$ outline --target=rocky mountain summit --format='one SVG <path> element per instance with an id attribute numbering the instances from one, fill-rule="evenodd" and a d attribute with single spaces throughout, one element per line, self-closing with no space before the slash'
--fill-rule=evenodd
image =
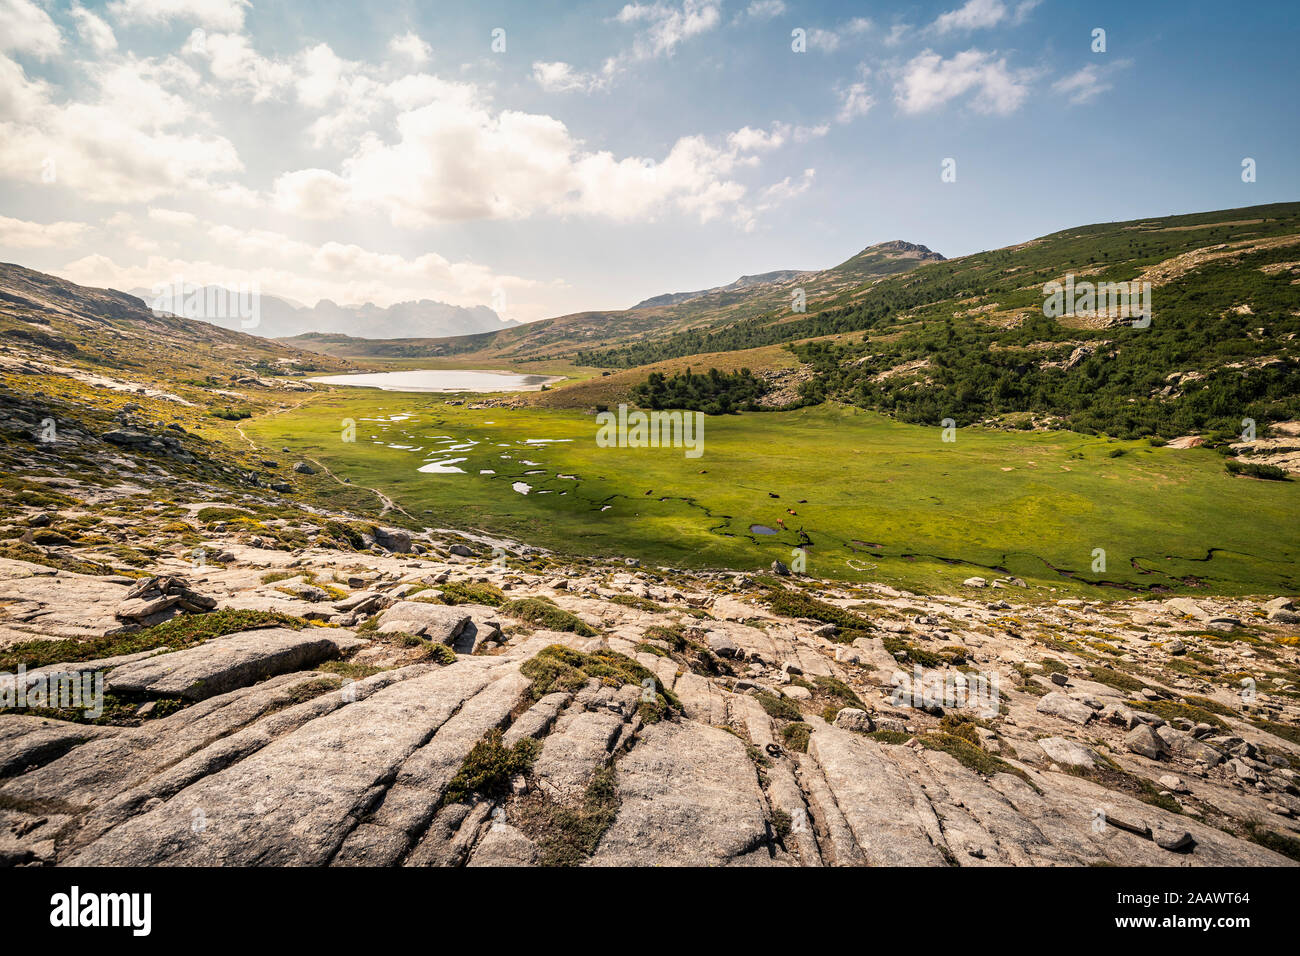
<path id="1" fill-rule="evenodd" d="M 88 508 L 33 506 L 7 518 L 33 532 L 24 559 L 0 559 L 0 853 L 8 864 L 469 865 L 577 864 L 842 865 L 1288 865 L 1300 857 L 1300 717 L 1296 664 L 1300 617 L 1289 599 L 1006 602 L 987 580 L 948 598 L 784 577 L 567 562 L 507 543 L 381 528 L 339 530 L 347 515 L 312 514 L 255 523 L 227 504 L 164 505 L 165 528 L 132 543 L 157 555 L 129 573 L 104 573 L 105 544 L 59 544 L 56 533 Z M 103 687 L 102 711 L 56 705 L 57 676 Z M 198 548 L 176 549 L 176 535 L 199 540 Z M 290 531 L 316 536 L 295 547 Z"/>

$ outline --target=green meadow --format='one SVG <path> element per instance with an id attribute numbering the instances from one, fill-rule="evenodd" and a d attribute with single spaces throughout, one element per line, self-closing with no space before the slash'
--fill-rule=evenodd
<path id="1" fill-rule="evenodd" d="M 954 442 L 944 443 L 940 428 L 903 424 L 865 410 L 831 404 L 794 411 L 707 417 L 702 458 L 687 458 L 682 448 L 598 448 L 595 416 L 565 409 L 473 409 L 445 404 L 449 396 L 344 388 L 325 393 L 298 408 L 243 423 L 245 433 L 264 446 L 315 459 L 354 486 L 346 491 L 322 474 L 311 488 L 354 501 L 355 489 L 378 488 L 425 526 L 488 532 L 568 554 L 642 561 L 654 565 L 751 570 L 797 559 L 792 550 L 803 544 L 807 575 L 850 581 L 874 581 L 925 591 L 950 590 L 968 576 L 1014 576 L 1065 594 L 1114 597 L 1150 589 L 1224 594 L 1293 593 L 1300 589 L 1300 484 L 1229 477 L 1220 455 L 1203 449 L 1179 450 L 1070 433 L 957 429 Z M 426 462 L 450 460 L 463 472 L 420 473 Z M 1105 550 L 1105 570 L 1094 570 L 1096 548 Z M 345 419 L 355 421 L 355 441 L 345 441 Z"/>

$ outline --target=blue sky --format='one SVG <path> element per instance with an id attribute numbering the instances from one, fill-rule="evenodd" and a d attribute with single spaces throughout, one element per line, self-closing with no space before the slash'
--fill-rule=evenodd
<path id="1" fill-rule="evenodd" d="M 247 3 L 242 0 L 110 0 L 107 4 L 0 0 L 0 257 L 91 284 L 130 288 L 166 281 L 247 282 L 307 303 L 435 299 L 461 305 L 487 304 L 523 321 L 585 309 L 624 307 L 649 295 L 722 284 L 745 272 L 830 266 L 872 243 L 900 237 L 953 256 L 1017 242 L 1077 224 L 1299 199 L 1296 5 L 978 0 L 899 4 L 767 0 L 558 3 Z M 1256 160 L 1257 181 L 1242 182 L 1241 161 Z M 956 181 L 941 181 L 941 162 L 955 159 Z M 1093 29 L 1105 29 L 1105 52 L 1093 52 Z"/>

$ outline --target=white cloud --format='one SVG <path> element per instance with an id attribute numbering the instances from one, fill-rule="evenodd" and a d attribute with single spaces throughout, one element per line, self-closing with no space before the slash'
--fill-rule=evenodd
<path id="1" fill-rule="evenodd" d="M 69 11 L 76 24 L 78 36 L 97 53 L 102 54 L 109 53 L 117 48 L 117 40 L 111 27 L 102 18 L 76 3 Z"/>
<path id="2" fill-rule="evenodd" d="M 1053 83 L 1052 88 L 1054 92 L 1068 97 L 1071 103 L 1078 104 L 1087 103 L 1113 87 L 1109 76 L 1114 70 L 1126 67 L 1131 62 L 1125 59 L 1112 62 L 1105 67 L 1095 64 L 1089 64 L 1074 73 L 1059 79 Z"/>
<path id="3" fill-rule="evenodd" d="M 0 247 L 19 248 L 30 248 L 63 246 L 80 239 L 89 227 L 86 223 L 62 221 L 47 223 L 41 223 L 0 216 Z"/>
<path id="4" fill-rule="evenodd" d="M 547 308 L 518 302 L 520 292 L 545 292 L 546 283 L 501 273 L 473 261 L 451 261 L 435 252 L 409 257 L 334 241 L 314 245 L 275 231 L 237 228 L 203 222 L 203 234 L 221 250 L 220 259 L 175 257 L 158 254 L 158 243 L 126 244 L 146 254 L 142 260 L 121 263 L 98 252 L 71 261 L 59 272 L 79 284 L 120 288 L 149 287 L 177 276 L 198 284 L 256 282 L 265 293 L 280 295 L 312 304 L 325 297 L 341 303 L 373 302 L 384 307 L 400 301 L 425 298 L 467 307 L 489 303 L 498 288 L 511 293 L 512 315 L 526 320 L 544 317 Z M 4 220 L 0 220 L 0 236 L 4 235 Z"/>
<path id="5" fill-rule="evenodd" d="M 293 64 L 268 59 L 255 52 L 248 38 L 242 34 L 218 33 L 205 36 L 201 51 L 190 47 L 188 51 L 207 58 L 209 69 L 213 77 L 225 84 L 228 89 L 248 95 L 256 102 L 268 100 L 279 94 L 294 78 Z"/>
<path id="6" fill-rule="evenodd" d="M 1002 0 L 968 0 L 963 6 L 955 10 L 942 14 L 934 21 L 933 28 L 941 34 L 955 31 L 967 31 L 994 26 L 1007 17 L 1008 11 Z"/>
<path id="7" fill-rule="evenodd" d="M 391 39 L 388 46 L 389 51 L 395 55 L 404 57 L 416 64 L 426 63 L 431 57 L 432 49 L 430 45 L 413 32 L 408 32 Z"/>
<path id="8" fill-rule="evenodd" d="M 867 82 L 864 78 L 843 88 L 839 91 L 840 108 L 836 118 L 839 123 L 848 123 L 859 117 L 866 115 L 875 103 L 875 98 L 870 94 Z"/>
<path id="9" fill-rule="evenodd" d="M 341 89 L 344 73 L 353 69 L 352 65 L 343 60 L 325 43 L 320 43 L 300 53 L 295 59 L 295 86 L 299 102 L 311 109 L 321 109 L 337 96 Z"/>
<path id="10" fill-rule="evenodd" d="M 764 152 L 776 149 L 784 145 L 792 131 L 787 124 L 774 124 L 770 132 L 746 126 L 728 135 L 727 140 L 729 145 L 738 152 Z"/>
<path id="11" fill-rule="evenodd" d="M 59 29 L 46 11 L 29 0 L 0 0 L 0 52 L 11 52 L 29 54 L 39 59 L 45 59 L 61 52 L 62 37 Z"/>
<path id="12" fill-rule="evenodd" d="M 873 26 L 872 21 L 866 18 L 858 17 L 830 29 L 813 28 L 806 32 L 808 48 L 827 53 L 835 52 L 847 39 L 869 32 Z"/>
<path id="13" fill-rule="evenodd" d="M 972 107 L 980 112 L 1006 115 L 1018 109 L 1027 97 L 1032 71 L 1008 69 L 1004 58 L 995 60 L 993 53 L 972 49 L 946 59 L 927 49 L 907 63 L 902 69 L 894 90 L 896 102 L 904 113 L 919 113 L 939 108 L 951 100 L 973 91 Z"/>
<path id="14" fill-rule="evenodd" d="M 897 46 L 911 33 L 913 28 L 909 25 L 904 23 L 896 23 L 891 28 L 884 41 L 887 46 Z"/>
<path id="15" fill-rule="evenodd" d="M 764 201 L 773 205 L 796 197 L 807 191 L 812 185 L 815 175 L 815 170 L 810 168 L 804 170 L 800 179 L 796 181 L 791 177 L 787 177 L 780 181 L 767 187 L 761 194 Z"/>
<path id="16" fill-rule="evenodd" d="M 685 40 L 713 29 L 721 21 L 720 4 L 714 0 L 684 0 L 680 8 L 661 2 L 648 4 L 630 3 L 622 8 L 616 18 L 619 23 L 646 23 L 645 32 L 636 39 L 633 49 L 633 58 L 640 59 L 671 55 L 679 44 Z"/>
<path id="17" fill-rule="evenodd" d="M 746 15 L 751 18 L 764 20 L 774 18 L 786 12 L 786 6 L 783 0 L 752 0 L 746 10 Z"/>
<path id="18" fill-rule="evenodd" d="M 245 0 L 113 0 L 107 7 L 109 14 L 120 23 L 166 24 L 174 21 L 227 31 L 239 30 L 243 28 L 245 11 L 251 5 Z"/>
<path id="19" fill-rule="evenodd" d="M 635 2 L 624 5 L 613 19 L 616 23 L 640 27 L 629 47 L 606 59 L 598 71 L 583 71 L 563 61 L 534 61 L 532 78 L 547 92 L 589 91 L 606 87 L 633 64 L 663 57 L 670 57 L 684 41 L 710 31 L 721 22 L 721 4 L 716 0 L 684 0 L 679 6 L 657 1 L 645 4 Z"/>
<path id="20" fill-rule="evenodd" d="M 1028 18 L 1028 15 L 1039 6 L 1042 0 L 1023 0 L 1017 6 L 1012 17 L 1012 24 L 1018 25 Z"/>
<path id="21" fill-rule="evenodd" d="M 347 182 L 334 173 L 320 169 L 305 169 L 280 175 L 276 180 L 273 189 L 273 205 L 281 211 L 291 213 L 307 219 L 334 219 L 343 215 L 348 208 L 349 187 Z"/>
<path id="22" fill-rule="evenodd" d="M 197 216 L 193 213 L 157 207 L 151 207 L 148 211 L 148 218 L 152 221 L 175 226 L 191 226 L 196 224 L 198 220 Z"/>
<path id="23" fill-rule="evenodd" d="M 828 133 L 830 128 L 829 124 L 823 123 L 813 127 L 797 126 L 794 130 L 793 137 L 796 143 L 805 143 L 823 137 Z"/>
<path id="24" fill-rule="evenodd" d="M 547 115 L 492 109 L 476 86 L 417 75 L 382 91 L 389 99 L 411 107 L 397 112 L 391 134 L 365 133 L 337 171 L 306 168 L 281 175 L 274 184 L 273 205 L 281 211 L 324 220 L 359 211 L 379 211 L 401 228 L 422 228 L 434 223 L 490 219 L 521 219 L 544 214 L 603 217 L 619 221 L 654 219 L 673 209 L 708 221 L 741 204 L 746 188 L 730 177 L 736 170 L 757 164 L 759 154 L 780 147 L 795 135 L 804 140 L 825 134 L 821 128 L 793 128 L 779 122 L 766 131 L 745 127 L 716 142 L 700 136 L 681 137 L 662 160 L 590 150 L 559 120 Z"/>
<path id="25" fill-rule="evenodd" d="M 941 34 L 990 28 L 1005 22 L 1015 26 L 1026 20 L 1029 14 L 1040 4 L 1042 0 L 1023 0 L 1012 10 L 1001 0 L 969 0 L 962 7 L 940 15 L 931 26 L 932 31 Z"/>
<path id="26" fill-rule="evenodd" d="M 537 61 L 533 63 L 533 78 L 545 92 L 555 92 L 588 91 L 595 88 L 601 84 L 601 78 L 593 74 L 575 70 L 569 63 Z"/>
<path id="27" fill-rule="evenodd" d="M 215 177 L 243 169 L 234 146 L 226 138 L 193 130 L 206 120 L 174 91 L 198 80 L 185 65 L 171 58 L 160 61 L 126 58 L 91 71 L 96 92 L 85 102 L 54 103 L 47 85 L 29 80 L 18 65 L 0 56 L 0 90 L 0 174 L 21 181 L 71 189 L 84 199 L 97 202 L 137 202 L 180 191 L 204 191 L 216 185 Z"/>

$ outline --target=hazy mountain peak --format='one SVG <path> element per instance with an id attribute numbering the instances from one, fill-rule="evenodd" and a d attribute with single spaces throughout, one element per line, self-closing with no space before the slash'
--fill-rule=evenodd
<path id="1" fill-rule="evenodd" d="M 398 302 L 386 307 L 371 303 L 342 305 L 324 297 L 311 307 L 277 296 L 261 293 L 258 304 L 260 313 L 256 326 L 250 327 L 237 316 L 207 315 L 201 314 L 189 317 L 226 328 L 241 329 L 268 338 L 285 338 L 308 333 L 360 335 L 367 339 L 430 338 L 476 334 L 516 326 L 516 321 L 502 318 L 487 306 L 462 307 L 427 299 Z M 149 289 L 136 289 L 131 291 L 151 307 L 155 296 Z"/>

